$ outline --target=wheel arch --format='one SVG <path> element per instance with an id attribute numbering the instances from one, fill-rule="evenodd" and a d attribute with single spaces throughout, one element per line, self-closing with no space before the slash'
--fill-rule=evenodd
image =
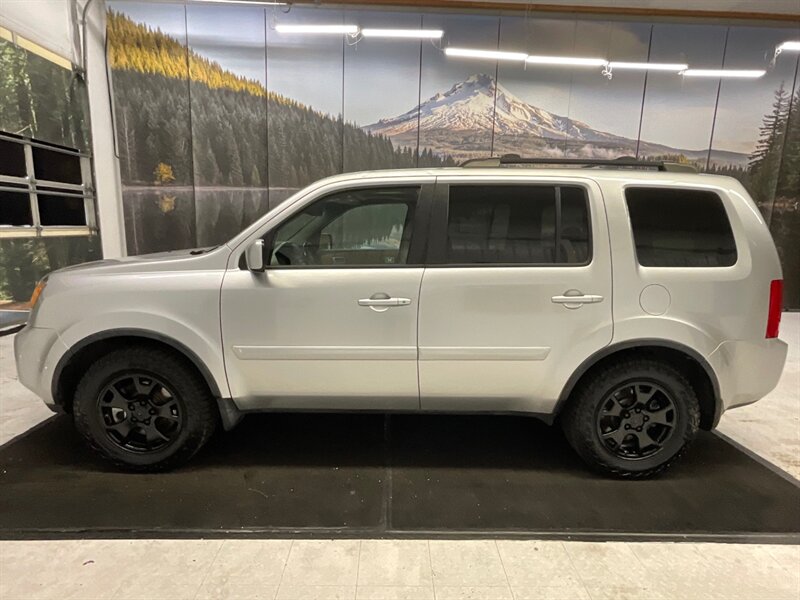
<path id="1" fill-rule="evenodd" d="M 222 394 L 210 369 L 197 354 L 183 343 L 161 333 L 143 329 L 131 328 L 120 328 L 91 334 L 70 347 L 59 360 L 54 369 L 51 385 L 52 396 L 56 404 L 68 412 L 71 411 L 71 403 L 83 366 L 111 348 L 128 343 L 147 343 L 164 347 L 182 356 L 203 378 L 215 398 L 222 399 Z"/>
<path id="2" fill-rule="evenodd" d="M 700 402 L 701 416 L 700 428 L 710 430 L 717 426 L 722 413 L 722 405 L 719 381 L 713 369 L 706 359 L 697 351 L 683 344 L 663 339 L 634 339 L 609 345 L 596 352 L 583 361 L 566 382 L 559 396 L 554 413 L 557 418 L 580 381 L 602 365 L 626 356 L 645 356 L 658 358 L 675 366 L 686 374 L 697 393 Z"/>

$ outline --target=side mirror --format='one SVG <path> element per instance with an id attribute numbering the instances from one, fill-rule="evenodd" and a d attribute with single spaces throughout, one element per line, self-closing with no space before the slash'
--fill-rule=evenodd
<path id="1" fill-rule="evenodd" d="M 265 269 L 265 260 L 264 256 L 265 252 L 265 244 L 263 239 L 258 239 L 247 248 L 245 252 L 245 260 L 247 268 L 251 271 L 256 272 L 263 272 Z"/>

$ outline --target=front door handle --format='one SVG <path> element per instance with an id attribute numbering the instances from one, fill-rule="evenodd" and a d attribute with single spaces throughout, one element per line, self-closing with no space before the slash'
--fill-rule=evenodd
<path id="1" fill-rule="evenodd" d="M 385 293 L 377 293 L 368 298 L 360 299 L 357 301 L 359 306 L 365 306 L 376 312 L 385 312 L 391 307 L 407 306 L 411 304 L 411 298 L 391 297 Z"/>
<path id="2" fill-rule="evenodd" d="M 378 307 L 386 307 L 405 306 L 411 304 L 411 299 L 407 298 L 369 298 L 365 299 L 359 299 L 358 302 L 359 306 Z"/>
<path id="3" fill-rule="evenodd" d="M 572 309 L 580 308 L 584 304 L 603 302 L 604 297 L 600 295 L 584 294 L 577 293 L 573 295 L 569 295 L 569 291 L 567 294 L 554 296 L 550 299 L 554 303 L 565 305 L 565 308 Z"/>

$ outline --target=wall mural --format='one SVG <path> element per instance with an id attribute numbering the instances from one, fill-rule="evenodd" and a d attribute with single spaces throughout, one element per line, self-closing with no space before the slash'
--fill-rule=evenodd
<path id="1" fill-rule="evenodd" d="M 605 158 L 632 156 L 690 162 L 705 171 L 735 176 L 749 188 L 769 223 L 784 265 L 787 305 L 800 308 L 800 96 L 797 52 L 774 56 L 775 47 L 793 36 L 795 30 L 782 28 L 541 18 L 537 17 L 423 13 L 303 7 L 255 7 L 113 2 L 108 14 L 109 56 L 112 69 L 129 254 L 222 243 L 299 188 L 329 174 L 366 169 L 453 165 L 468 158 L 513 152 L 526 156 Z M 596 68 L 572 68 L 445 56 L 445 46 L 511 50 L 533 55 L 598 56 L 620 61 L 689 63 L 692 68 L 768 69 L 764 78 L 742 80 L 682 77 L 674 72 L 615 70 L 610 80 Z M 357 41 L 345 35 L 300 35 L 277 32 L 274 25 L 318 23 L 445 30 L 442 40 L 364 38 Z"/>

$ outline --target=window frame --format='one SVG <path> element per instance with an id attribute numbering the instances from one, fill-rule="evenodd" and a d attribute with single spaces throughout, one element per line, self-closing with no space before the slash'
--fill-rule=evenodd
<path id="1" fill-rule="evenodd" d="M 516 179 L 512 180 L 494 179 L 466 179 L 460 180 L 451 180 L 437 183 L 431 217 L 430 242 L 427 263 L 427 267 L 444 268 L 576 268 L 591 266 L 594 259 L 594 242 L 592 206 L 593 206 L 592 191 L 583 181 L 549 181 Z M 554 188 L 556 197 L 555 216 L 555 246 L 559 246 L 561 227 L 561 187 L 577 187 L 583 191 L 587 214 L 588 237 L 588 253 L 586 261 L 579 263 L 556 262 L 540 263 L 525 263 L 519 262 L 505 263 L 452 263 L 447 260 L 447 244 L 450 188 L 454 186 L 529 187 L 541 187 Z"/>
<path id="2" fill-rule="evenodd" d="M 720 190 L 715 188 L 686 185 L 679 186 L 658 184 L 654 181 L 652 184 L 644 185 L 640 183 L 632 184 L 627 184 L 622 187 L 622 201 L 627 219 L 626 223 L 635 265 L 639 269 L 666 269 L 670 270 L 681 269 L 689 269 L 693 271 L 711 270 L 718 271 L 722 269 L 734 269 L 739 264 L 742 254 L 742 248 L 732 217 L 732 212 L 727 203 L 725 197 Z M 631 189 L 659 190 L 658 189 L 711 193 L 717 198 L 721 205 L 730 230 L 735 252 L 735 260 L 732 264 L 724 266 L 687 266 L 679 265 L 665 266 L 643 265 L 639 258 L 635 234 L 629 208 L 627 191 Z"/>
<path id="3" fill-rule="evenodd" d="M 359 269 L 380 269 L 419 268 L 425 266 L 425 255 L 427 247 L 430 206 L 435 184 L 423 182 L 399 181 L 397 182 L 376 182 L 366 185 L 352 185 L 327 192 L 300 206 L 279 220 L 260 238 L 264 240 L 264 259 L 267 271 L 274 270 Z M 346 264 L 316 265 L 270 265 L 277 231 L 287 222 L 313 205 L 336 195 L 350 191 L 362 192 L 377 189 L 388 189 L 391 188 L 415 188 L 419 189 L 413 216 L 413 225 L 409 248 L 407 263 L 350 265 Z M 239 261 L 239 269 L 247 267 L 243 265 L 244 253 Z"/>
<path id="4" fill-rule="evenodd" d="M 0 139 L 5 141 L 22 145 L 24 154 L 27 175 L 22 177 L 0 174 L 0 191 L 27 194 L 30 204 L 32 225 L 0 225 L 0 239 L 65 236 L 85 236 L 97 233 L 94 190 L 92 183 L 92 171 L 90 154 L 62 146 L 11 134 L 0 132 Z M 36 178 L 33 157 L 33 148 L 41 148 L 49 151 L 79 157 L 82 183 L 77 185 Z M 84 206 L 85 225 L 43 225 L 40 218 L 38 196 L 59 196 L 80 199 Z"/>

